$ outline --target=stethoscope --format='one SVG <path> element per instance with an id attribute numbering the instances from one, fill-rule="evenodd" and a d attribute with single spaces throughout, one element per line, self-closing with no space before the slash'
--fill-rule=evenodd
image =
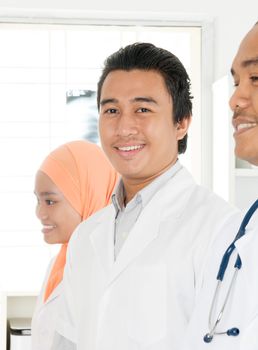
<path id="1" fill-rule="evenodd" d="M 238 253 L 234 266 L 235 270 L 228 288 L 224 301 L 216 319 L 216 320 L 212 325 L 212 317 L 216 309 L 217 302 L 221 287 L 222 282 L 231 256 L 235 248 L 235 242 L 246 234 L 246 227 L 255 211 L 258 209 L 258 200 L 256 200 L 247 212 L 241 224 L 238 232 L 233 242 L 229 246 L 225 252 L 222 258 L 217 276 L 217 284 L 213 298 L 209 314 L 209 327 L 210 331 L 203 338 L 204 342 L 209 343 L 213 340 L 214 335 L 220 335 L 225 334 L 229 336 L 238 336 L 240 332 L 239 328 L 235 327 L 229 329 L 223 332 L 216 332 L 217 327 L 220 322 L 232 291 L 235 283 L 238 272 L 242 266 L 242 262 Z"/>

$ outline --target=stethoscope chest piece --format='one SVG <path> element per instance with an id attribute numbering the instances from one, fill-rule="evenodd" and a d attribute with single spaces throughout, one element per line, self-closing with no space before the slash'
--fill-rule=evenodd
<path id="1" fill-rule="evenodd" d="M 210 343 L 212 341 L 213 337 L 210 333 L 207 333 L 203 338 L 204 342 L 206 343 Z"/>

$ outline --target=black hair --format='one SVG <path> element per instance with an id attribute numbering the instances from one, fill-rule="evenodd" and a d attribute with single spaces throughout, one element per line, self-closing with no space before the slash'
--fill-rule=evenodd
<path id="1" fill-rule="evenodd" d="M 192 97 L 190 91 L 190 79 L 183 65 L 179 59 L 169 51 L 157 47 L 150 43 L 134 43 L 118 50 L 107 58 L 104 63 L 104 67 L 98 83 L 97 94 L 97 104 L 99 110 L 100 104 L 100 97 L 103 84 L 108 74 L 113 71 L 118 70 L 123 70 L 128 71 L 136 69 L 149 71 L 150 70 L 154 70 L 161 74 L 164 79 L 168 92 L 172 96 L 173 106 L 173 120 L 174 124 L 183 120 L 191 117 L 192 113 Z M 184 153 L 187 147 L 187 133 L 184 138 L 178 141 L 178 153 Z"/>

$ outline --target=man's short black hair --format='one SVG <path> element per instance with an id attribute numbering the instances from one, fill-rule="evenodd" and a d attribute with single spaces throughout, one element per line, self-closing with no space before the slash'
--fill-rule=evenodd
<path id="1" fill-rule="evenodd" d="M 173 106 L 173 120 L 174 124 L 186 118 L 190 118 L 192 114 L 192 106 L 190 88 L 190 79 L 183 65 L 179 59 L 169 51 L 157 47 L 150 43 L 134 43 L 118 50 L 118 51 L 109 56 L 105 61 L 103 70 L 98 83 L 97 96 L 98 109 L 100 106 L 100 97 L 103 84 L 108 74 L 113 71 L 118 70 L 123 70 L 128 71 L 136 69 L 149 71 L 150 70 L 154 70 L 161 74 L 164 79 L 168 92 L 172 96 Z M 178 153 L 184 153 L 187 147 L 187 134 L 183 139 L 178 141 Z"/>

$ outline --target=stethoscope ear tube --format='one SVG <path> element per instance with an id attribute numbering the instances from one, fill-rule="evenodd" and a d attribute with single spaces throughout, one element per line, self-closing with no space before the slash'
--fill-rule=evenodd
<path id="1" fill-rule="evenodd" d="M 229 336 L 234 336 L 234 337 L 239 335 L 240 334 L 240 330 L 238 328 L 234 327 L 230 329 L 229 329 L 224 333 L 219 333 L 222 334 L 227 334 Z M 204 342 L 209 343 L 213 340 L 213 335 L 211 333 L 207 333 L 203 338 Z"/>
<path id="2" fill-rule="evenodd" d="M 238 328 L 234 327 L 232 328 L 227 330 L 227 332 L 226 332 L 228 336 L 238 336 L 240 332 L 240 330 Z"/>

